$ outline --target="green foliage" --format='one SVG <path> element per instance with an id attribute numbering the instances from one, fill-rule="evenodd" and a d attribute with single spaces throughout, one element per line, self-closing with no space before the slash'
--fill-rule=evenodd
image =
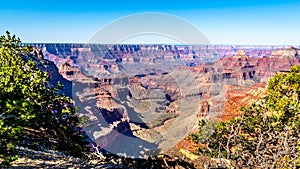
<path id="1" fill-rule="evenodd" d="M 247 108 L 240 108 L 244 113 L 238 117 L 234 118 L 227 122 L 219 122 L 213 130 L 208 138 L 203 135 L 203 130 L 207 125 L 207 120 L 202 120 L 199 124 L 199 132 L 190 136 L 193 141 L 207 146 L 204 149 L 199 149 L 199 153 L 217 158 L 225 158 L 234 161 L 236 166 L 241 168 L 245 167 L 268 168 L 294 168 L 299 167 L 300 137 L 299 126 L 300 128 L 300 107 L 299 98 L 300 90 L 299 86 L 300 82 L 300 65 L 291 67 L 290 73 L 286 74 L 277 74 L 269 80 L 268 87 L 268 96 L 262 99 L 258 102 Z"/>
<path id="2" fill-rule="evenodd" d="M 75 108 L 68 97 L 58 94 L 58 89 L 52 86 L 48 86 L 48 82 L 49 78 L 46 72 L 40 71 L 35 65 L 33 61 L 24 62 L 21 56 L 29 56 L 32 48 L 28 46 L 24 47 L 20 47 L 20 39 L 13 35 L 12 37 L 8 31 L 5 36 L 0 36 L 0 141 L 0 157 L 5 159 L 4 163 L 7 164 L 11 161 L 16 159 L 15 146 L 21 143 L 19 142 L 24 139 L 24 135 L 29 133 L 24 131 L 29 128 L 39 131 L 40 134 L 45 142 L 51 138 L 57 140 L 58 144 L 57 148 L 68 151 L 76 155 L 80 155 L 85 149 L 84 137 L 78 127 L 78 121 Z M 57 87 L 62 87 L 59 83 Z"/>

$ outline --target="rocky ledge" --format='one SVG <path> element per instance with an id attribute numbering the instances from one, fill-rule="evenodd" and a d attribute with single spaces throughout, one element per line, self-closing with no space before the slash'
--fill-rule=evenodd
<path id="1" fill-rule="evenodd" d="M 0 168 L 55 168 L 102 168 L 107 168 L 105 169 L 114 168 L 129 168 L 127 169 L 140 168 L 148 169 L 157 168 L 192 169 L 197 168 L 210 168 L 214 167 L 225 168 L 224 161 L 222 164 L 222 159 L 211 159 L 207 157 L 194 155 L 187 150 L 175 148 L 170 150 L 164 154 L 152 157 L 148 157 L 148 159 L 137 159 L 115 156 L 117 155 L 108 155 L 98 154 L 94 153 L 83 159 L 78 158 L 66 155 L 62 152 L 51 150 L 47 150 L 39 151 L 22 147 L 18 147 L 17 149 L 19 157 L 16 161 L 13 162 L 11 166 L 0 166 Z"/>

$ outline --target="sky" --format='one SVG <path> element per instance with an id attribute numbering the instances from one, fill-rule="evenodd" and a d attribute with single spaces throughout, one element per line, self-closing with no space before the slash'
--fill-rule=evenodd
<path id="1" fill-rule="evenodd" d="M 300 45 L 300 0 L 295 0 L 209 0 L 211 1 L 196 0 L 192 1 L 188 0 L 173 1 L 151 0 L 146 1 L 140 0 L 124 0 L 120 1 L 114 0 L 110 1 L 90 0 L 80 1 L 74 0 L 70 1 L 56 0 L 40 1 L 42 0 L 10 1 L 2 0 L 0 4 L 0 33 L 4 34 L 7 29 L 21 38 L 22 42 L 31 43 L 87 43 L 95 33 L 121 18 L 138 13 L 153 12 L 167 14 L 181 18 L 195 27 L 213 44 L 259 45 Z M 162 42 L 168 41 L 168 38 L 151 36 L 148 35 L 143 38 L 139 37 L 132 37 L 125 41 L 129 43 L 139 43 L 151 38 L 149 41 Z M 122 26 L 118 29 L 122 32 Z M 134 23 L 139 24 L 143 25 L 143 23 Z"/>

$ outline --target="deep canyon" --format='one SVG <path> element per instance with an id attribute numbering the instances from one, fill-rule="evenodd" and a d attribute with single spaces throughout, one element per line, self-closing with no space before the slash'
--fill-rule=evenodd
<path id="1" fill-rule="evenodd" d="M 101 149 L 117 154 L 135 157 L 142 157 L 156 154 L 167 150 L 175 146 L 188 148 L 189 144 L 184 138 L 190 133 L 197 130 L 198 119 L 209 118 L 217 120 L 227 120 L 240 114 L 239 107 L 248 106 L 267 94 L 266 86 L 269 78 L 278 73 L 286 73 L 292 66 L 300 63 L 300 51 L 297 47 L 283 46 L 246 46 L 212 45 L 200 46 L 190 45 L 117 45 L 77 44 L 30 44 L 35 46 L 34 59 L 37 66 L 42 70 L 47 72 L 51 78 L 49 83 L 54 85 L 60 82 L 64 85 L 63 93 L 71 97 L 75 105 L 79 107 L 79 117 L 85 131 Z"/>

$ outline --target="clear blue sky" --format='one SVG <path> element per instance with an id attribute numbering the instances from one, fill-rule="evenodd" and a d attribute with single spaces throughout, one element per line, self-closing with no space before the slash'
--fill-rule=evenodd
<path id="1" fill-rule="evenodd" d="M 120 1 L 114 0 L 109 1 L 91 0 L 80 1 L 48 0 L 36 0 L 12 1 L 2 0 L 0 4 L 0 33 L 3 34 L 7 30 L 19 36 L 23 42 L 73 42 L 82 43 L 87 42 L 92 35 L 105 25 L 114 20 L 127 15 L 144 12 L 160 12 L 172 14 L 182 18 L 196 26 L 209 40 L 213 44 L 271 44 L 300 45 L 300 0 L 294 0 L 213 0 L 209 1 L 193 0 L 195 1 L 184 0 L 176 1 L 150 0 L 146 1 L 140 0 L 124 0 Z"/>

